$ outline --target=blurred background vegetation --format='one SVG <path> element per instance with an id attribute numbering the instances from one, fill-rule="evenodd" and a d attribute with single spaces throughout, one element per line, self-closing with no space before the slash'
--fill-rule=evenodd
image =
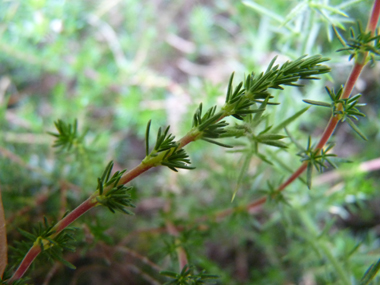
<path id="1" fill-rule="evenodd" d="M 306 54 L 330 57 L 331 74 L 300 88 L 272 92 L 280 104 L 267 114 L 266 125 L 276 124 L 305 107 L 302 98 L 327 101 L 324 85 L 337 88 L 344 83 L 351 68 L 347 55 L 334 52 L 341 47 L 333 32 L 332 25 L 337 26 L 342 34 L 357 21 L 367 22 L 372 1 L 263 1 L 197 0 L 187 1 L 145 0 L 101 0 L 80 1 L 42 0 L 20 1 L 5 0 L 0 2 L 0 184 L 7 221 L 8 240 L 10 245 L 22 239 L 16 228 L 29 229 L 46 217 L 52 222 L 78 205 L 95 190 L 98 178 L 108 161 L 114 160 L 118 169 L 135 167 L 145 156 L 144 141 L 145 125 L 152 118 L 152 129 L 169 124 L 178 139 L 190 129 L 193 112 L 201 101 L 207 108 L 222 103 L 231 71 L 239 81 L 249 72 L 262 72 L 276 54 L 280 63 Z M 380 68 L 376 66 L 365 70 L 356 87 L 367 104 L 362 110 L 368 115 L 358 124 L 369 140 L 365 143 L 344 124 L 339 126 L 333 139 L 338 145 L 333 152 L 353 163 L 339 164 L 339 169 L 315 176 L 311 191 L 299 180 L 283 192 L 289 204 L 269 203 L 257 213 L 239 211 L 220 219 L 216 213 L 251 202 L 268 188 L 267 181 L 276 186 L 300 165 L 296 147 L 290 144 L 288 153 L 269 146 L 261 150 L 271 165 L 254 156 L 248 140 L 242 140 L 241 152 L 232 152 L 200 141 L 186 147 L 196 170 L 174 173 L 165 168 L 154 169 L 133 181 L 136 208 L 134 217 L 112 214 L 101 208 L 92 210 L 76 222 L 78 242 L 76 253 L 66 253 L 65 258 L 78 267 L 75 271 L 56 263 L 45 263 L 42 258 L 28 271 L 32 284 L 162 284 L 166 279 L 158 274 L 159 270 L 178 270 L 174 241 L 165 231 L 165 220 L 169 220 L 182 229 L 180 240 L 189 255 L 189 261 L 208 273 L 220 275 L 219 284 L 340 284 L 339 265 L 354 285 L 369 266 L 380 257 L 379 162 L 363 164 L 380 156 L 379 82 Z M 313 107 L 288 128 L 301 145 L 306 145 L 308 134 L 316 142 L 330 117 L 329 111 Z M 68 153 L 56 153 L 52 147 L 53 138 L 46 133 L 54 130 L 54 122 L 59 118 L 71 123 L 78 118 L 79 132 L 87 135 Z M 239 190 L 233 204 L 230 197 L 238 186 Z M 11 263 L 20 257 L 9 251 Z M 380 284 L 379 277 L 373 284 Z"/>

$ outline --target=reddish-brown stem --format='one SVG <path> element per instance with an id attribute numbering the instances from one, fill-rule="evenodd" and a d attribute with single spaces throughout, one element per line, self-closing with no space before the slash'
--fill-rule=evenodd
<path id="1" fill-rule="evenodd" d="M 7 283 L 11 284 L 15 281 L 21 278 L 28 269 L 34 260 L 38 255 L 41 251 L 40 246 L 35 244 L 29 250 L 25 256 L 22 262 L 19 266 L 16 271 L 13 275 L 8 281 L 7 279 Z"/>
<path id="2" fill-rule="evenodd" d="M 97 202 L 92 195 L 86 200 L 76 208 L 68 214 L 54 226 L 53 230 L 55 230 L 54 236 L 58 235 L 60 232 L 81 216 L 86 212 L 92 208 L 97 205 Z"/>
<path id="3" fill-rule="evenodd" d="M 289 185 L 294 181 L 306 170 L 308 163 L 306 162 L 304 162 L 286 181 L 279 186 L 278 190 L 281 191 L 282 191 Z"/>
<path id="4" fill-rule="evenodd" d="M 60 233 L 64 229 L 86 212 L 92 208 L 98 203 L 92 196 L 86 200 L 56 224 L 52 230 L 56 232 L 51 236 L 54 237 Z M 9 284 L 22 277 L 30 266 L 31 264 L 41 251 L 39 244 L 34 244 L 28 252 L 19 266 L 13 275 L 8 281 Z"/>
<path id="5" fill-rule="evenodd" d="M 253 209 L 265 203 L 267 199 L 267 197 L 263 197 L 261 198 L 256 200 L 247 205 L 247 207 L 246 207 L 248 211 Z"/>
<path id="6" fill-rule="evenodd" d="M 54 237 L 60 233 L 64 229 L 90 209 L 97 205 L 97 202 L 95 198 L 96 194 L 94 194 L 91 196 L 81 204 L 67 215 L 55 225 L 53 229 L 55 232 L 52 237 Z M 40 246 L 34 245 L 29 251 L 26 255 L 21 263 L 13 275 L 8 281 L 10 284 L 15 281 L 19 279 L 23 276 L 34 260 L 39 254 L 41 250 Z M 151 165 L 142 163 L 124 174 L 120 180 L 119 185 L 125 184 L 129 182 L 135 178 L 148 170 L 155 165 Z M 188 134 L 183 137 L 179 142 L 181 148 L 185 146 L 196 139 L 196 135 Z M 187 264 L 187 260 L 185 252 L 183 249 L 178 250 L 180 264 L 183 266 Z"/>
<path id="7" fill-rule="evenodd" d="M 325 146 L 327 142 L 332 135 L 339 121 L 339 118 L 335 116 L 332 116 L 322 135 L 320 140 L 318 143 L 316 148 L 320 150 L 321 149 Z"/>
<path id="8" fill-rule="evenodd" d="M 55 232 L 53 236 L 57 235 L 64 229 L 86 212 L 98 204 L 93 195 L 85 201 L 61 220 L 54 227 Z M 21 278 L 41 251 L 40 245 L 33 245 L 30 249 L 13 275 L 7 282 L 11 283 Z M 342 98 L 345 99 L 349 97 L 358 78 L 364 66 L 364 62 L 362 63 L 356 63 L 344 87 Z M 142 163 L 125 174 L 120 180 L 119 184 L 125 184 L 155 166 Z M 332 116 L 317 146 L 317 149 L 322 149 L 332 135 L 339 121 L 338 116 Z M 367 27 L 367 31 L 371 31 L 372 35 L 374 34 L 380 14 L 380 0 L 375 0 L 371 15 Z M 278 190 L 282 191 L 305 171 L 308 163 L 304 162 L 284 183 L 279 186 Z M 196 139 L 198 134 L 193 134 L 189 133 L 179 140 L 179 148 L 182 148 Z M 187 263 L 186 253 L 183 248 L 179 248 L 178 254 L 181 270 Z M 259 206 L 266 202 L 267 198 L 263 197 L 252 202 L 245 207 L 249 210 Z M 219 218 L 230 214 L 235 211 L 232 209 L 228 209 L 228 210 L 218 213 Z M 167 225 L 168 232 L 178 233 L 174 226 L 169 222 Z M 363 58 L 367 58 L 367 53 L 365 53 Z M 225 116 L 221 116 L 220 121 Z"/>
<path id="9" fill-rule="evenodd" d="M 343 99 L 347 99 L 350 95 L 354 87 L 356 82 L 359 77 L 362 70 L 364 66 L 364 64 L 356 63 L 355 64 L 346 82 L 341 98 Z M 367 53 L 365 53 L 365 58 L 367 57 Z"/>
<path id="10" fill-rule="evenodd" d="M 151 165 L 142 163 L 141 164 L 129 171 L 123 175 L 119 182 L 119 186 L 127 183 L 148 170 L 153 167 L 155 165 Z M 188 144 L 196 139 L 196 135 L 190 133 L 190 134 L 185 135 L 184 137 L 179 140 L 179 149 L 182 148 Z"/>
<path id="11" fill-rule="evenodd" d="M 184 147 L 188 144 L 194 141 L 195 140 L 196 140 L 197 135 L 193 134 L 188 134 L 186 135 L 179 140 L 179 147 L 178 147 L 179 149 Z"/>
<path id="12" fill-rule="evenodd" d="M 355 64 L 349 77 L 344 88 L 342 96 L 344 98 L 348 98 L 351 93 L 356 81 L 358 78 L 364 66 L 360 64 Z M 320 140 L 317 145 L 316 149 L 321 150 L 325 146 L 329 139 L 332 135 L 340 119 L 336 116 L 332 116 L 329 122 L 322 135 Z M 282 191 L 300 176 L 307 168 L 307 162 L 304 162 L 287 180 L 278 187 L 278 191 Z M 247 209 L 250 210 L 261 205 L 266 202 L 266 198 L 264 197 L 254 201 L 247 205 Z"/>
<path id="13" fill-rule="evenodd" d="M 355 63 L 351 72 L 345 84 L 341 98 L 346 100 L 350 96 L 357 80 L 358 79 L 365 64 L 365 60 L 368 56 L 368 52 L 363 54 L 364 58 L 363 63 L 359 62 Z M 318 144 L 317 145 L 316 149 L 321 150 L 326 144 L 329 139 L 332 135 L 339 121 L 339 117 L 333 115 L 324 131 Z M 374 4 L 368 24 L 367 30 L 371 31 L 372 34 L 374 34 L 376 28 L 380 13 L 380 0 L 375 0 Z M 295 180 L 306 170 L 307 166 L 307 162 L 304 162 L 286 181 L 279 186 L 278 190 L 281 191 L 283 190 L 290 184 Z M 252 209 L 261 205 L 267 200 L 265 197 L 259 199 L 254 201 L 247 205 L 248 210 Z M 221 215 L 224 213 L 220 213 Z"/>
<path id="14" fill-rule="evenodd" d="M 119 185 L 121 185 L 125 184 L 129 182 L 135 178 L 148 170 L 153 167 L 155 166 L 151 165 L 148 165 L 141 163 L 141 164 L 134 168 L 129 171 L 122 176 L 119 182 Z"/>
<path id="15" fill-rule="evenodd" d="M 374 35 L 377 24 L 379 19 L 380 11 L 380 0 L 375 0 L 370 19 L 367 26 L 367 31 L 371 31 L 371 34 Z"/>

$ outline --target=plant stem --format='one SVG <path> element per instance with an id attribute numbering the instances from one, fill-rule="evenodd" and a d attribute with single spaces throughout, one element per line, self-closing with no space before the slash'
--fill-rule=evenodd
<path id="1" fill-rule="evenodd" d="M 342 99 L 347 99 L 351 94 L 357 80 L 358 79 L 365 64 L 365 60 L 368 56 L 368 52 L 362 54 L 364 58 L 362 62 L 355 62 L 352 70 L 348 78 L 344 87 L 342 95 Z M 329 122 L 324 131 L 319 142 L 318 143 L 316 149 L 321 150 L 326 144 L 329 139 L 332 135 L 339 121 L 338 116 L 332 115 Z M 372 34 L 374 34 L 379 17 L 380 13 L 380 0 L 375 0 L 374 5 L 372 9 L 371 16 L 369 20 L 367 30 L 370 30 Z M 290 184 L 295 180 L 306 170 L 307 166 L 307 162 L 304 162 L 286 181 L 279 186 L 278 190 L 281 191 L 283 190 Z M 259 199 L 252 202 L 246 206 L 247 209 L 251 209 L 257 207 L 266 202 L 266 198 L 264 197 Z M 222 213 L 219 214 L 223 215 Z"/>
<path id="2" fill-rule="evenodd" d="M 365 60 L 369 53 L 363 53 L 364 58 L 363 62 L 355 63 L 343 89 L 342 98 L 347 99 L 350 95 L 354 87 L 357 80 L 358 79 L 365 64 Z M 338 116 L 332 115 L 329 122 L 324 131 L 319 142 L 318 143 L 316 149 L 321 150 L 325 145 L 329 139 L 332 135 L 339 121 Z M 367 30 L 370 30 L 373 35 L 375 32 L 376 26 L 379 19 L 380 11 L 380 0 L 375 0 L 372 10 L 370 19 L 369 20 Z M 282 191 L 302 174 L 307 168 L 307 162 L 304 162 L 287 180 L 278 187 L 278 191 Z M 266 202 L 267 198 L 266 197 L 262 197 L 246 205 L 246 210 L 251 210 L 255 208 L 260 206 Z M 233 208 L 222 211 L 217 214 L 218 217 L 224 217 L 236 212 L 239 208 Z"/>
<path id="3" fill-rule="evenodd" d="M 11 284 L 22 277 L 28 269 L 34 260 L 39 254 L 41 252 L 41 248 L 38 244 L 34 244 L 29 250 L 22 261 L 17 269 L 11 278 L 6 281 L 7 283 Z"/>
<path id="4" fill-rule="evenodd" d="M 372 10 L 371 16 L 367 26 L 367 31 L 371 31 L 371 34 L 374 35 L 377 24 L 379 19 L 380 11 L 380 0 L 375 0 Z"/>
<path id="5" fill-rule="evenodd" d="M 76 208 L 68 214 L 54 226 L 53 230 L 55 230 L 53 237 L 57 236 L 60 232 L 85 213 L 89 210 L 97 205 L 98 203 L 95 198 L 96 194 L 93 194 L 86 200 Z"/>
<path id="6" fill-rule="evenodd" d="M 95 198 L 98 194 L 96 192 L 56 224 L 53 229 L 56 232 L 51 236 L 54 237 L 73 222 L 86 212 L 96 206 L 97 202 Z M 21 278 L 41 251 L 40 246 L 35 244 L 30 249 L 11 278 L 6 283 L 11 283 Z M 365 64 L 365 60 L 355 64 L 344 88 L 342 98 L 348 98 Z M 138 176 L 155 166 L 142 163 L 123 175 L 119 182 L 119 185 L 126 184 Z M 322 149 L 333 133 L 339 121 L 339 118 L 332 116 L 317 146 L 317 149 Z M 374 34 L 380 14 L 380 0 L 375 0 L 370 19 L 367 26 L 367 30 Z M 307 167 L 307 163 L 305 162 L 282 184 L 278 187 L 281 192 L 290 184 L 302 174 Z M 179 149 L 196 140 L 200 133 L 190 132 L 179 140 Z M 246 209 L 253 209 L 263 204 L 267 200 L 266 196 L 246 205 Z M 180 266 L 183 267 L 187 262 L 186 255 L 182 247 L 179 253 Z M 217 217 L 223 217 L 237 210 L 241 209 L 241 207 L 237 207 L 237 208 L 224 211 L 217 214 Z M 225 115 L 222 115 L 218 120 L 224 119 Z M 327 248 L 325 248 L 326 254 L 330 254 Z M 367 59 L 367 53 L 364 54 L 364 59 Z"/>
<path id="7" fill-rule="evenodd" d="M 346 271 L 342 268 L 337 259 L 332 255 L 330 247 L 329 249 L 326 244 L 322 241 L 321 240 L 318 244 L 319 249 L 323 252 L 326 257 L 333 266 L 334 267 L 337 274 L 344 285 L 350 285 L 351 283 L 348 278 L 347 275 L 348 275 Z"/>
<path id="8" fill-rule="evenodd" d="M 357 63 L 357 61 L 354 65 L 352 70 L 347 80 L 343 90 L 342 97 L 340 98 L 345 99 L 347 99 L 350 95 L 354 87 L 357 80 L 358 79 L 363 68 L 365 63 Z M 368 55 L 368 53 L 363 53 L 364 57 L 364 62 Z"/>
<path id="9" fill-rule="evenodd" d="M 95 198 L 99 194 L 96 192 L 67 215 L 55 225 L 53 229 L 56 232 L 52 235 L 52 239 L 59 234 L 63 230 L 85 213 L 94 207 L 98 204 Z M 33 245 L 26 255 L 13 275 L 7 282 L 10 284 L 15 281 L 21 278 L 25 273 L 31 264 L 41 251 L 40 245 Z M 136 167 L 132 169 L 123 175 L 119 182 L 119 185 L 125 184 L 129 182 L 135 178 L 148 170 L 155 165 L 151 165 L 142 163 Z M 189 132 L 189 133 L 179 140 L 179 149 L 185 146 L 196 139 L 199 134 L 193 132 Z M 187 260 L 185 251 L 181 247 L 178 251 L 180 263 L 182 267 L 187 264 Z"/>
<path id="10" fill-rule="evenodd" d="M 349 278 L 348 280 L 347 274 L 338 261 L 335 256 L 331 253 L 331 249 L 328 246 L 326 241 L 318 238 L 318 233 L 316 229 L 316 225 L 312 222 L 311 218 L 305 211 L 301 211 L 300 218 L 306 229 L 302 230 L 298 229 L 294 229 L 295 233 L 304 239 L 317 251 L 321 251 L 334 268 L 336 273 L 340 280 L 344 285 L 350 285 Z"/>
<path id="11" fill-rule="evenodd" d="M 56 224 L 52 230 L 56 232 L 50 237 L 54 238 L 56 236 L 64 229 L 90 209 L 97 205 L 97 201 L 94 199 L 94 195 L 92 195 L 76 208 L 72 211 Z M 41 252 L 41 248 L 39 244 L 34 244 L 28 252 L 11 278 L 6 282 L 11 283 L 17 280 L 23 276 L 34 260 L 39 254 Z"/>
<path id="12" fill-rule="evenodd" d="M 122 185 L 127 183 L 134 179 L 136 177 L 140 175 L 148 170 L 153 167 L 155 166 L 153 165 L 149 165 L 142 163 L 138 165 L 138 166 L 127 172 L 122 176 L 119 182 L 119 185 Z"/>

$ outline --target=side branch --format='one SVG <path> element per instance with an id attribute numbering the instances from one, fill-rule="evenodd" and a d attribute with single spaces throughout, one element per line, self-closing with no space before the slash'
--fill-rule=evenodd
<path id="1" fill-rule="evenodd" d="M 374 35 L 375 29 L 376 29 L 379 18 L 380 12 L 380 0 L 375 0 L 370 19 L 367 26 L 367 31 L 371 31 L 371 34 Z"/>

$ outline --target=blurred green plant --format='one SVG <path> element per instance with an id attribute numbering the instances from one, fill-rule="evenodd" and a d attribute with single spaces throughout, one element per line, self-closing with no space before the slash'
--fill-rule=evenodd
<path id="1" fill-rule="evenodd" d="M 153 1 L 142 4 L 138 1 L 99 2 L 95 8 L 92 3 L 58 4 L 53 1 L 33 1 L 29 3 L 3 2 L 0 50 L 2 84 L 11 81 L 5 95 L 10 109 L 3 112 L 0 154 L 12 162 L 2 164 L 0 171 L 6 214 L 16 217 L 8 225 L 8 234 L 15 249 L 1 283 L 22 284 L 21 278 L 40 252 L 49 259 L 81 267 L 77 274 L 84 278 L 87 270 L 101 283 L 118 284 L 109 267 L 99 262 L 100 270 L 91 270 L 92 263 L 85 258 L 106 260 L 115 271 L 134 272 L 137 284 L 203 284 L 219 276 L 218 284 L 277 284 L 285 282 L 343 283 L 377 281 L 378 240 L 370 229 L 365 239 L 346 232 L 331 216 L 347 221 L 350 216 L 359 214 L 376 192 L 377 178 L 372 184 L 356 164 L 347 170 L 358 180 L 354 186 L 345 178 L 346 188 L 319 184 L 324 174 L 314 181 L 313 191 L 305 191 L 304 185 L 311 187 L 313 166 L 320 171 L 336 164 L 329 152 L 335 145 L 328 142 L 338 123 L 346 121 L 358 135 L 369 140 L 366 148 L 374 150 L 379 143 L 360 120 L 357 127 L 352 121 L 365 115 L 358 110 L 360 95 L 350 95 L 365 62 L 377 59 L 378 37 L 376 31 L 379 1 L 375 1 L 366 31 L 361 28 L 346 41 L 336 28 L 344 29 L 347 22 L 356 22 L 348 16 L 349 7 L 357 20 L 361 9 L 367 13 L 369 1 L 350 1 L 339 4 L 322 1 L 299 1 L 289 8 L 282 1 L 275 1 L 269 10 L 261 1 L 224 2 L 186 7 L 179 1 L 160 7 Z M 302 54 L 323 53 L 332 58 L 332 69 L 338 71 L 342 57 L 330 53 L 339 42 L 355 61 L 353 69 L 345 85 L 336 91 L 326 87 L 332 103 L 325 103 L 318 99 L 323 82 L 311 84 L 306 81 L 330 70 L 323 63 L 328 59 L 320 56 L 298 57 Z M 265 73 L 250 73 L 234 86 L 234 73 L 227 79 L 217 64 L 223 61 L 226 54 L 232 55 L 238 74 L 242 73 L 237 63 L 256 71 L 266 64 Z M 310 99 L 302 100 L 309 104 L 332 108 L 331 119 L 319 142 L 312 146 L 309 133 L 322 128 L 324 114 L 313 110 L 310 116 L 301 116 L 310 108 L 303 108 L 301 97 L 306 94 Z M 54 284 L 71 282 L 58 271 L 59 263 L 54 264 L 52 271 L 38 262 L 28 273 L 36 284 L 42 283 L 40 276 L 46 275 L 45 284 L 55 275 Z M 84 216 L 74 234 L 69 225 L 89 210 L 100 205 L 129 214 L 135 199 L 138 206 L 134 218 L 126 220 L 105 211 L 91 212 Z M 48 129 L 56 117 L 66 119 L 55 121 L 57 132 L 48 132 L 56 138 L 54 145 L 62 155 L 53 157 L 45 146 L 51 142 L 36 135 Z M 175 24 L 178 11 L 187 11 L 190 31 L 182 30 L 181 25 L 166 26 L 171 20 Z M 150 169 L 161 165 L 180 173 L 176 176 L 162 172 L 152 172 L 143 179 L 134 179 Z M 63 217 L 55 224 L 31 228 L 43 215 Z M 166 252 L 161 232 L 172 236 L 169 256 L 161 259 L 151 252 Z M 172 127 L 159 128 L 153 149 L 150 143 L 151 122 Z M 125 244 L 152 257 L 159 265 L 126 249 Z M 71 237 L 76 240 L 77 254 L 66 255 L 63 249 L 72 250 Z M 268 51 L 276 49 L 294 60 L 277 58 Z M 266 201 L 270 202 L 255 220 L 248 214 L 259 210 Z M 82 132 L 75 122 L 68 123 L 72 116 L 89 128 Z M 122 168 L 128 161 L 142 163 L 128 171 Z M 218 95 L 227 86 L 224 104 L 220 107 Z M 212 144 L 228 148 L 231 155 L 223 155 Z M 55 87 L 35 88 L 33 82 L 45 82 Z M 300 148 L 302 165 L 297 169 L 296 147 Z M 178 141 L 173 134 L 181 130 L 190 130 Z M 218 83 L 210 86 L 200 81 L 203 76 L 205 81 L 218 78 Z M 171 68 L 178 68 L 178 79 L 170 79 Z M 202 140 L 211 144 L 190 144 L 186 151 L 182 148 L 197 140 Z M 193 164 L 201 169 L 185 174 L 180 169 L 194 169 Z M 16 242 L 22 235 L 31 241 L 24 244 Z M 190 227 L 197 234 L 182 238 Z M 346 140 L 347 133 L 338 132 L 336 137 Z M 327 39 L 332 41 L 335 28 L 338 40 L 328 44 Z M 366 109 L 366 120 L 376 120 Z M 298 143 L 308 137 L 306 149 Z M 152 24 L 158 13 L 166 15 Z M 157 271 L 172 279 L 164 281 Z M 357 161 L 373 158 L 358 155 Z M 178 58 L 171 53 L 174 47 L 179 54 Z M 196 270 L 194 265 L 214 274 Z M 145 132 L 145 159 L 142 140 Z M 75 209 L 82 197 L 88 198 Z M 39 189 L 45 187 L 50 191 L 40 193 Z M 251 17 L 256 10 L 261 17 Z M 190 35 L 187 40 L 176 35 Z M 104 161 L 114 159 L 104 168 Z M 363 278 L 363 271 L 373 263 Z M 133 180 L 134 187 L 124 185 Z M 15 232 L 16 227 L 28 229 Z M 176 64 L 168 63 L 172 56 Z M 286 127 L 288 135 L 280 133 Z M 284 86 L 295 86 L 292 91 Z M 306 181 L 301 175 L 306 170 Z"/>

